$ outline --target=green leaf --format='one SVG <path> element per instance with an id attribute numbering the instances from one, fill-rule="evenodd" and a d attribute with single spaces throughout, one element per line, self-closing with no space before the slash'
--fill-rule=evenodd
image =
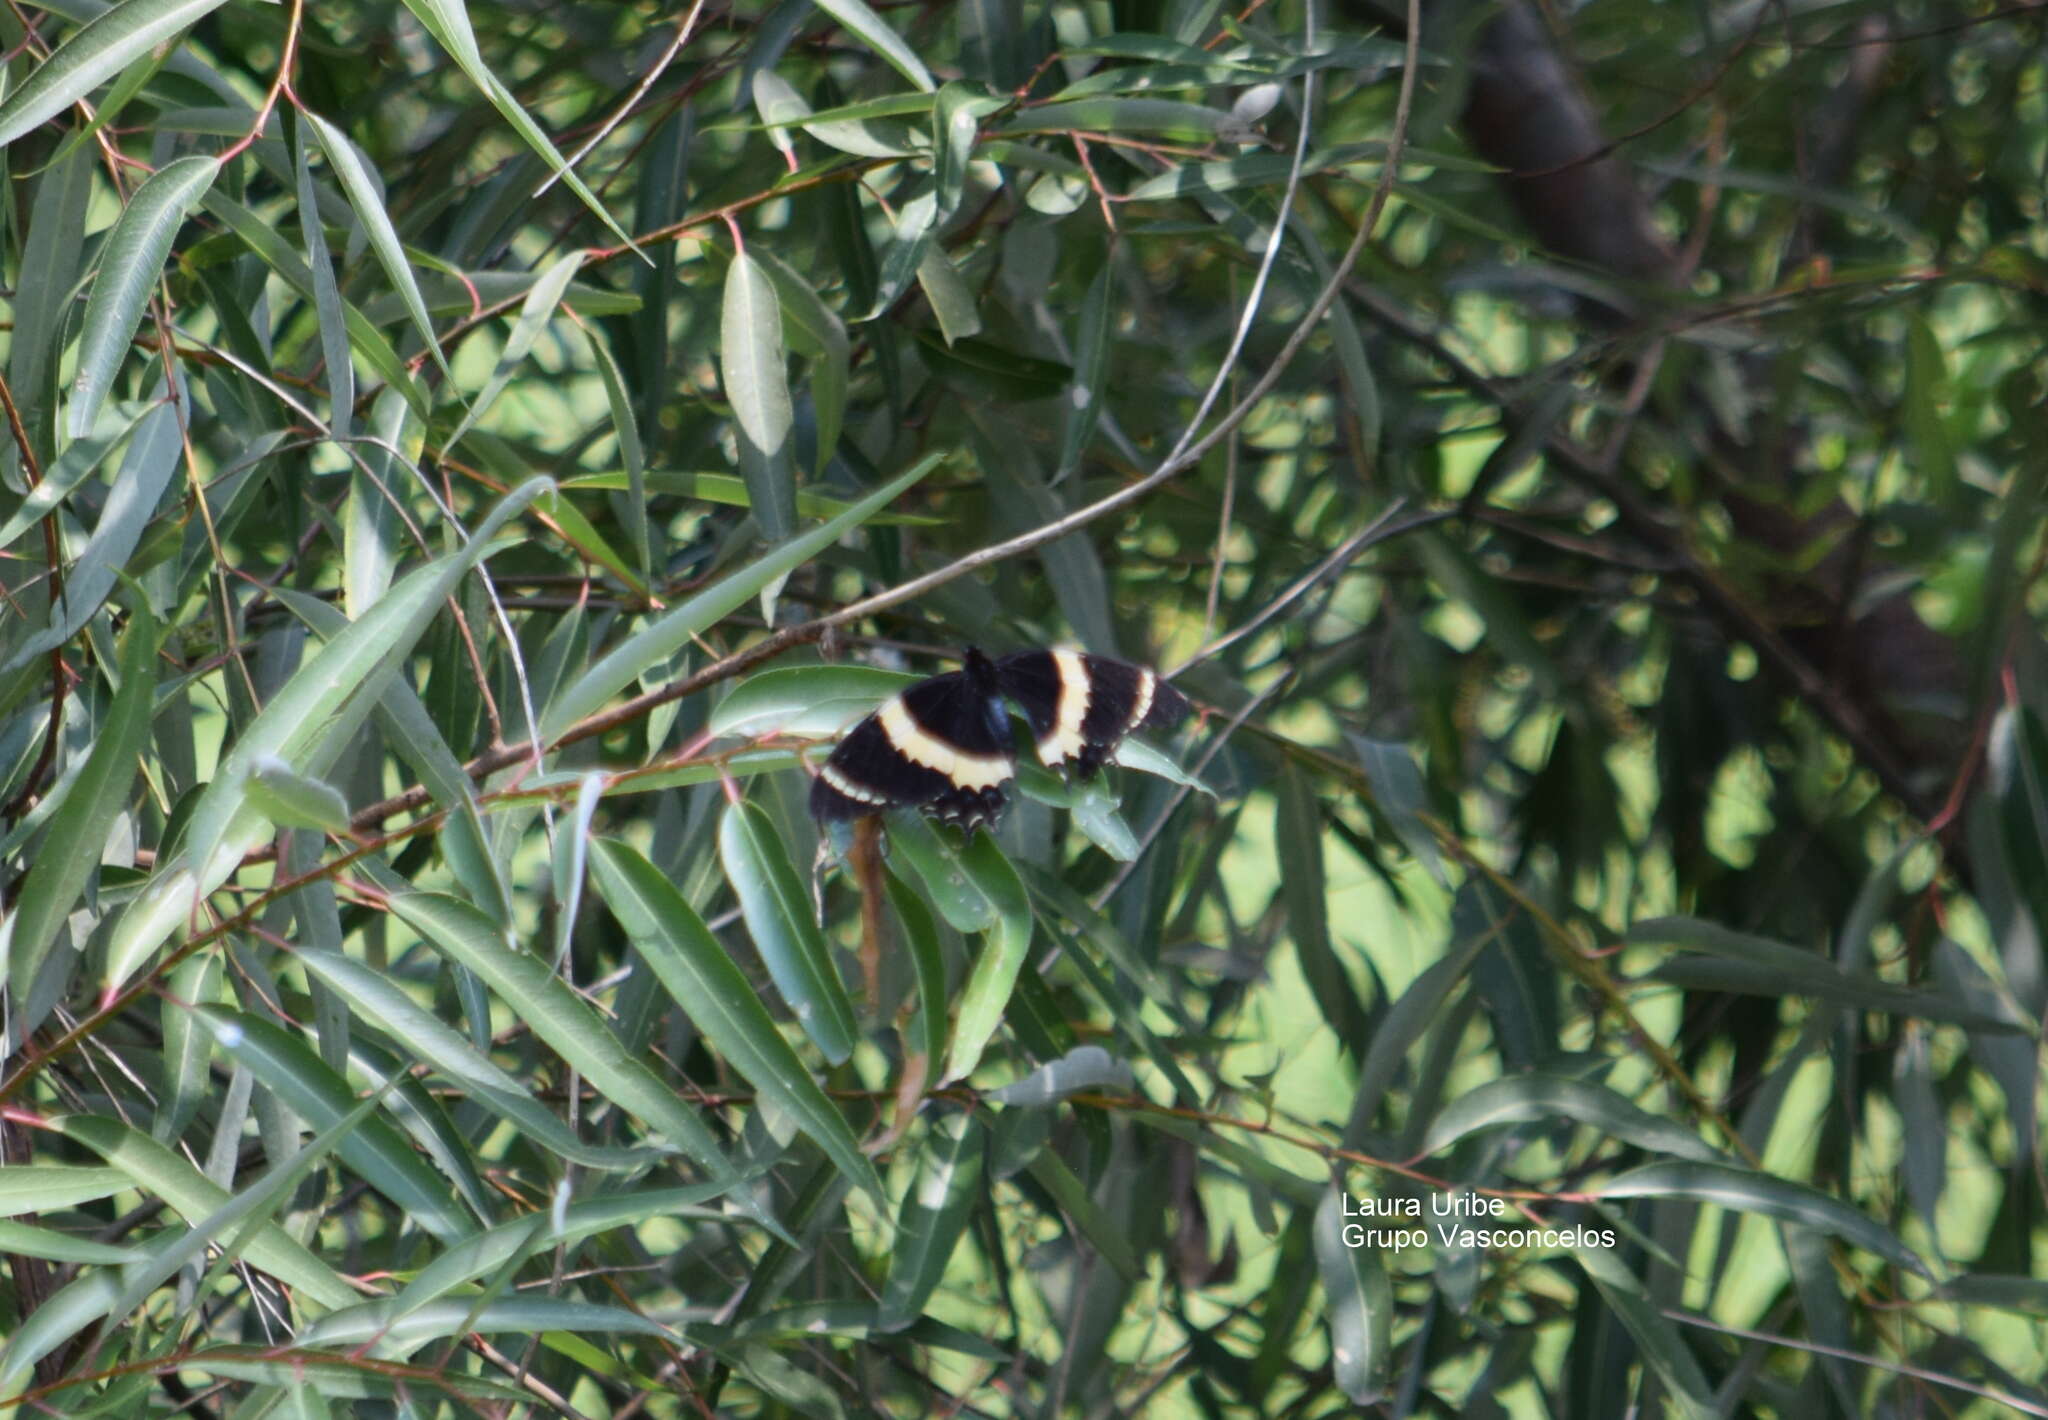
<path id="1" fill-rule="evenodd" d="M 188 1223 L 198 1223 L 229 1202 L 230 1195 L 172 1149 L 115 1120 L 101 1116 L 73 1115 L 51 1121 L 55 1129 L 101 1156 L 143 1194 L 160 1199 Z M 242 1250 L 246 1260 L 300 1291 L 326 1309 L 350 1305 L 361 1297 L 355 1288 L 280 1227 L 266 1223 Z"/>
<path id="2" fill-rule="evenodd" d="M 143 1254 L 135 1248 L 110 1246 L 49 1229 L 8 1221 L 0 1222 L 0 1252 L 69 1263 L 99 1265 L 123 1265 L 141 1260 Z M 126 1187 L 126 1179 L 122 1177 L 118 1186 Z M 100 1170 L 115 1175 L 113 1170 Z"/>
<path id="3" fill-rule="evenodd" d="M 361 224 L 369 245 L 437 365 L 447 374 L 449 370 L 433 323 L 398 234 L 387 211 L 372 168 L 342 131 L 307 109 L 300 112 L 317 136 L 330 167 Z"/>
<path id="4" fill-rule="evenodd" d="M 322 780 L 296 773 L 288 763 L 271 755 L 253 761 L 246 789 L 249 804 L 280 827 L 308 828 L 345 838 L 351 831 L 349 807 L 340 791 Z"/>
<path id="5" fill-rule="evenodd" d="M 225 0 L 125 0 L 89 22 L 32 71 L 22 85 L 0 103 L 0 149 L 5 147 L 90 93 L 94 88 L 223 4 Z"/>
<path id="6" fill-rule="evenodd" d="M 1109 1089 L 1126 1094 L 1135 1087 L 1130 1067 L 1098 1045 L 1082 1045 L 1043 1065 L 1009 1085 L 983 1092 L 984 1099 L 1019 1108 L 1045 1108 L 1077 1092 Z"/>
<path id="7" fill-rule="evenodd" d="M 521 139 L 615 236 L 630 247 L 635 247 L 632 238 L 623 230 L 580 178 L 569 168 L 554 145 L 482 59 L 462 0 L 406 0 L 407 7 L 517 132 Z"/>
<path id="8" fill-rule="evenodd" d="M 545 271 L 527 293 L 512 330 L 492 372 L 460 422 L 444 443 L 453 448 L 486 412 L 533 349 L 555 313 L 572 278 L 581 268 L 586 254 L 577 250 L 560 258 Z"/>
<path id="9" fill-rule="evenodd" d="M 804 277 L 763 247 L 749 254 L 773 281 L 793 346 L 811 359 L 811 391 L 817 431 L 816 473 L 822 475 L 837 448 L 844 420 L 850 385 L 850 344 L 843 321 L 828 307 Z M 813 516 L 799 493 L 797 511 Z"/>
<path id="10" fill-rule="evenodd" d="M 1077 786 L 1072 790 L 1069 806 L 1074 824 L 1098 847 L 1118 862 L 1132 862 L 1138 857 L 1140 846 L 1138 839 L 1120 813 L 1120 801 L 1104 787 L 1098 779 Z"/>
<path id="11" fill-rule="evenodd" d="M 934 89 L 934 82 L 917 54 L 878 16 L 861 0 L 814 0 L 818 8 L 833 17 L 850 33 L 867 45 L 920 89 L 928 92 Z"/>
<path id="12" fill-rule="evenodd" d="M 217 1047 L 241 1064 L 296 1113 L 323 1131 L 349 1116 L 360 1102 L 345 1080 L 333 1072 L 304 1041 L 257 1016 L 202 1005 L 196 1012 L 212 1031 Z M 334 1146 L 346 1165 L 397 1205 L 403 1215 L 445 1243 L 474 1231 L 477 1221 L 464 1210 L 449 1185 L 390 1122 L 373 1114 L 357 1121 Z"/>
<path id="13" fill-rule="evenodd" d="M 102 437 L 80 438 L 68 445 L 53 464 L 45 468 L 42 480 L 31 489 L 14 512 L 0 527 L 0 548 L 6 547 L 58 507 L 69 494 L 97 470 L 110 452 L 124 442 L 148 413 L 148 408 L 132 411 L 124 409 L 122 421 L 117 431 Z"/>
<path id="14" fill-rule="evenodd" d="M 915 331 L 920 354 L 936 376 L 962 394 L 1001 402 L 1046 399 L 1059 395 L 1069 384 L 1073 371 L 1063 364 L 1013 352 L 993 343 L 964 335 L 951 342 L 927 330 Z"/>
<path id="15" fill-rule="evenodd" d="M 650 667 L 665 663 L 700 633 L 752 599 L 764 587 L 782 577 L 883 508 L 937 466 L 945 456 L 935 452 L 823 525 L 804 533 L 673 608 L 614 648 L 557 698 L 544 717 L 543 739 L 552 739 L 569 726 L 598 710 L 611 696 L 639 678 Z"/>
<path id="16" fill-rule="evenodd" d="M 598 1013 L 539 959 L 510 945 L 496 924 L 465 902 L 438 894 L 400 892 L 391 899 L 392 910 L 441 950 L 481 978 L 533 1031 L 608 1099 L 658 1131 L 702 1167 L 711 1179 L 739 1189 L 743 1181 L 696 1110 L 624 1046 Z M 739 1205 L 776 1232 L 774 1225 L 751 1199 L 741 1195 Z"/>
<path id="17" fill-rule="evenodd" d="M 1391 1356 L 1391 1327 L 1394 1309 L 1391 1285 L 1377 1248 L 1349 1245 L 1345 1242 L 1341 1192 L 1334 1187 L 1326 1192 L 1316 1211 L 1313 1238 L 1317 1269 L 1324 1289 L 1330 1333 L 1331 1363 L 1336 1384 L 1355 1405 L 1375 1404 L 1383 1394 Z"/>
<path id="18" fill-rule="evenodd" d="M 372 1356 L 405 1357 L 430 1342 L 468 1334 L 510 1333 L 531 1336 L 546 1332 L 592 1332 L 672 1338 L 670 1330 L 657 1321 L 622 1307 L 571 1300 L 540 1297 L 502 1298 L 477 1307 L 473 1298 L 459 1296 L 423 1305 L 394 1319 L 386 1305 L 371 1304 L 333 1313 L 307 1328 L 297 1340 L 306 1346 L 366 1347 Z"/>
<path id="19" fill-rule="evenodd" d="M 193 156 L 177 159 L 150 176 L 135 192 L 106 240 L 83 322 L 77 370 L 66 424 L 73 438 L 83 437 L 92 431 L 101 405 L 125 356 L 180 226 L 214 181 L 219 166 L 210 158 Z"/>
<path id="20" fill-rule="evenodd" d="M 565 1123 L 535 1099 L 528 1084 L 510 1075 L 435 1015 L 421 1007 L 389 977 L 338 953 L 301 948 L 294 959 L 310 974 L 338 993 L 361 1019 L 431 1067 L 468 1097 L 565 1158 L 594 1169 L 621 1170 L 642 1167 L 659 1155 L 646 1148 L 610 1148 L 585 1145 Z"/>
<path id="21" fill-rule="evenodd" d="M 1029 951 L 1034 923 L 1028 896 L 1019 875 L 989 835 L 979 832 L 957 860 L 961 871 L 990 904 L 994 915 L 986 948 L 976 956 L 960 1000 L 943 1084 L 970 1076 L 1001 1021 Z"/>
<path id="22" fill-rule="evenodd" d="M 398 391 L 388 388 L 379 392 L 371 412 L 366 444 L 360 449 L 364 466 L 351 470 L 349 500 L 344 516 L 344 608 L 350 618 L 359 617 L 388 590 L 400 555 L 403 524 L 400 515 L 414 472 L 408 465 L 417 459 L 422 445 L 422 425 Z"/>
<path id="23" fill-rule="evenodd" d="M 52 610 L 49 625 L 20 644 L 0 670 L 0 685 L 5 685 L 11 673 L 75 636 L 96 614 L 126 570 L 184 453 L 177 411 L 167 399 L 156 404 L 140 422 L 87 543 L 73 561 L 62 601 Z"/>
<path id="24" fill-rule="evenodd" d="M 180 852 L 154 869 L 147 887 L 122 915 L 109 944 L 103 985 L 110 990 L 125 982 L 167 936 L 238 868 L 243 854 L 265 838 L 268 820 L 245 797 L 254 764 L 267 757 L 283 761 L 298 773 L 315 777 L 331 765 L 395 678 L 402 663 L 462 576 L 488 553 L 495 535 L 549 483 L 537 478 L 505 497 L 463 548 L 411 573 L 303 666 L 224 755 L 193 810 Z"/>
<path id="25" fill-rule="evenodd" d="M 1412 1048 L 1464 980 L 1474 960 L 1487 945 L 1504 940 L 1505 932 L 1520 909 L 1505 900 L 1490 881 L 1476 876 L 1465 883 L 1452 907 L 1452 949 L 1420 973 L 1375 1024 L 1361 1060 L 1347 1140 L 1355 1143 L 1370 1122 Z"/>
<path id="26" fill-rule="evenodd" d="M 219 219 L 274 271 L 309 301 L 317 300 L 311 270 L 276 230 L 251 210 L 230 199 L 216 187 L 205 192 L 205 208 Z M 380 329 L 351 302 L 342 301 L 343 315 L 353 353 L 407 399 L 408 405 L 424 420 L 432 415 L 432 402 Z"/>
<path id="27" fill-rule="evenodd" d="M 760 738 L 779 734 L 826 736 L 838 733 L 873 711 L 883 700 L 921 679 L 913 675 L 856 665 L 810 665 L 769 670 L 740 682 L 711 712 L 705 732 L 714 737 Z"/>
<path id="28" fill-rule="evenodd" d="M 933 169 L 938 220 L 942 223 L 950 219 L 958 209 L 963 193 L 968 166 L 974 158 L 980 118 L 1005 107 L 1007 100 L 990 95 L 979 85 L 953 80 L 939 90 L 932 104 L 934 131 Z"/>
<path id="29" fill-rule="evenodd" d="M 905 1036 L 906 1048 L 922 1056 L 926 1071 L 940 1059 L 945 1044 L 947 1021 L 947 976 L 935 921 L 926 905 L 892 872 L 888 876 L 886 886 L 902 930 L 902 937 L 911 957 L 917 983 L 918 1003 L 917 1016 Z"/>
<path id="30" fill-rule="evenodd" d="M 99 861 L 115 818 L 126 806 L 142 752 L 147 746 L 156 685 L 154 665 L 160 630 L 146 608 L 138 608 L 124 638 L 118 691 L 77 781 L 73 784 L 32 861 L 10 926 L 9 979 L 18 999 L 26 1000 L 53 942 Z"/>
<path id="31" fill-rule="evenodd" d="M 106 1197 L 132 1185 L 128 1174 L 117 1168 L 70 1165 L 11 1163 L 0 1174 L 0 1217 L 11 1217 L 24 1213 L 62 1211 Z"/>
<path id="32" fill-rule="evenodd" d="M 787 461 L 781 461 L 793 422 L 782 330 L 781 306 L 772 280 L 762 266 L 743 252 L 733 262 L 724 285 L 721 328 L 721 357 L 724 385 L 744 442 L 752 447 L 756 458 L 742 467 L 762 470 L 763 477 L 748 479 L 754 514 L 767 538 L 784 539 L 794 525 L 794 483 L 787 475 Z"/>
<path id="33" fill-rule="evenodd" d="M 1926 479 L 1932 498 L 1942 504 L 1953 500 L 1960 487 L 1955 447 L 1942 409 L 1953 397 L 1946 359 L 1939 340 L 1925 317 L 1916 313 L 1908 316 L 1903 396 L 1904 425 L 1916 472 Z"/>
<path id="34" fill-rule="evenodd" d="M 1057 478 L 1063 478 L 1079 466 L 1080 460 L 1091 442 L 1100 418 L 1110 344 L 1111 286 L 1114 260 L 1106 256 L 1090 283 L 1082 303 L 1075 346 L 1076 362 L 1073 381 L 1068 392 L 1071 407 L 1066 423 Z"/>
<path id="35" fill-rule="evenodd" d="M 1975 1029 L 2011 1032 L 2026 1029 L 2014 1020 L 1988 1016 L 1963 1001 L 1936 990 L 1904 987 L 1843 970 L 1820 954 L 1694 919 L 1671 917 L 1636 923 L 1626 935 L 1632 944 L 1668 944 L 1694 949 L 1706 955 L 1674 958 L 1651 973 L 1659 979 L 1763 995 L 1806 994 L 1854 1008 L 1964 1025 Z"/>
<path id="36" fill-rule="evenodd" d="M 974 293 L 944 250 L 935 244 L 925 250 L 917 271 L 917 278 L 928 299 L 946 345 L 950 347 L 981 332 L 982 323 Z"/>
<path id="37" fill-rule="evenodd" d="M 1351 745 L 1373 789 L 1375 806 L 1385 815 L 1406 848 L 1440 885 L 1449 886 L 1434 834 L 1421 816 L 1427 804 L 1426 790 L 1419 767 L 1406 746 L 1348 734 Z"/>
<path id="38" fill-rule="evenodd" d="M 318 194 L 313 182 L 303 128 L 294 127 L 294 161 L 298 212 L 307 261 L 315 294 L 315 309 L 329 392 L 329 434 L 338 441 L 350 438 L 355 395 L 354 376 L 344 312 L 318 204 Z"/>
<path id="39" fill-rule="evenodd" d="M 585 334 L 604 387 L 627 483 L 622 510 L 635 556 L 639 586 L 644 589 L 652 574 L 652 543 L 647 507 L 646 457 L 638 426 L 623 377 L 601 332 L 586 326 Z"/>
<path id="40" fill-rule="evenodd" d="M 1725 1162 L 1725 1156 L 1679 1124 L 1651 1114 L 1605 1086 L 1561 1076 L 1536 1074 L 1491 1080 L 1454 1099 L 1431 1122 L 1417 1150 L 1418 1155 L 1436 1155 L 1473 1131 L 1504 1125 L 1558 1119 L 1569 1120 L 1648 1149 L 1705 1162 Z"/>
<path id="41" fill-rule="evenodd" d="M 1364 1013 L 1351 980 L 1336 951 L 1329 930 L 1321 799 L 1315 786 L 1298 766 L 1289 764 L 1280 777 L 1274 830 L 1282 897 L 1286 907 L 1288 928 L 1301 970 L 1312 989 L 1319 1011 L 1347 1050 L 1357 1052 L 1365 1038 Z"/>
<path id="42" fill-rule="evenodd" d="M 810 107 L 790 84 L 771 69 L 761 69 L 753 73 L 751 81 L 753 99 L 757 113 L 768 131 L 769 138 L 793 169 L 796 165 L 795 148 L 788 134 L 788 126 L 798 123 L 811 112 Z"/>
<path id="43" fill-rule="evenodd" d="M 1206 143 L 1215 139 L 1219 128 L 1231 122 L 1228 112 L 1194 104 L 1162 99 L 1100 97 L 1044 104 L 1024 109 L 1001 125 L 1000 133 L 1062 132 L 1151 133 Z"/>
<path id="44" fill-rule="evenodd" d="M 1623 1173 L 1594 1191 L 1602 1198 L 1675 1198 L 1717 1205 L 1734 1211 L 1756 1213 L 1816 1229 L 1846 1240 L 1926 1278 L 1933 1275 L 1919 1256 L 1875 1220 L 1843 1202 L 1806 1185 L 1725 1164 L 1673 1160 L 1648 1164 Z"/>
<path id="45" fill-rule="evenodd" d="M 592 860 L 594 877 L 601 894 L 669 993 L 725 1061 L 817 1143 L 849 1182 L 879 1201 L 885 1193 L 845 1118 L 803 1066 L 745 977 L 675 887 L 638 852 L 621 842 L 598 840 Z"/>
<path id="46" fill-rule="evenodd" d="M 974 1114 L 954 1111 L 934 1123 L 928 1133 L 915 1184 L 903 1197 L 881 1302 L 880 1325 L 885 1330 L 901 1330 L 919 1317 L 937 1288 L 978 1197 L 988 1131 Z"/>
<path id="47" fill-rule="evenodd" d="M 887 816 L 889 848 L 909 866 L 943 919 L 958 932 L 979 932 L 995 923 L 1000 908 L 979 878 L 968 873 L 961 861 L 964 846 L 954 835 L 942 835 L 925 816 L 909 810 Z"/>
<path id="48" fill-rule="evenodd" d="M 808 1036 L 834 1065 L 844 1061 L 860 1038 L 852 1003 L 831 959 L 829 946 L 812 916 L 811 902 L 766 813 L 758 805 L 744 801 L 729 806 L 720 825 L 719 848 L 724 871 L 740 900 L 743 918 L 775 985 Z"/>
<path id="49" fill-rule="evenodd" d="M 726 473 L 653 470 L 646 475 L 646 486 L 656 492 L 677 494 L 727 506 L 750 507 L 750 499 L 742 479 Z M 800 489 L 797 495 L 797 510 L 802 517 L 829 519 L 841 515 L 851 506 L 847 501 Z M 563 481 L 563 488 L 629 489 L 630 477 L 619 470 L 578 475 Z M 885 511 L 876 513 L 866 521 L 872 526 L 932 527 L 945 525 L 946 519 L 912 513 Z"/>
<path id="50" fill-rule="evenodd" d="M 1055 1149 L 1045 1148 L 1033 1155 L 1026 1171 L 1052 1197 L 1075 1232 L 1096 1249 L 1126 1283 L 1135 1283 L 1147 1275 L 1144 1263 L 1139 1259 L 1126 1230 L 1119 1227 L 1095 1200 Z"/>
<path id="51" fill-rule="evenodd" d="M 1216 790 L 1196 777 L 1169 756 L 1143 740 L 1131 735 L 1122 741 L 1110 759 L 1118 765 L 1157 777 L 1201 793 L 1212 799 L 1219 798 Z"/>
<path id="52" fill-rule="evenodd" d="M 1713 1392 L 1685 1340 L 1640 1277 L 1631 1272 L 1611 1249 L 1586 1246 L 1573 1249 L 1573 1254 L 1624 1329 L 1633 1338 L 1646 1364 L 1670 1391 L 1682 1420 L 1705 1420 L 1720 1413 L 1713 1403 Z"/>

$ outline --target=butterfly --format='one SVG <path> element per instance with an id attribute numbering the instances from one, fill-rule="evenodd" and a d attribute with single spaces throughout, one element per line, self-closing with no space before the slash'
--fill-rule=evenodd
<path id="1" fill-rule="evenodd" d="M 1134 729 L 1169 729 L 1187 714 L 1189 701 L 1148 668 L 1072 650 L 1025 650 L 994 659 L 969 647 L 959 671 L 936 675 L 905 688 L 854 727 L 836 746 L 811 785 L 810 812 L 822 823 L 854 819 L 907 805 L 966 828 L 996 821 L 1006 804 L 1005 786 L 1016 771 L 1005 700 L 1015 703 L 1029 724 L 1040 761 L 1055 769 L 1071 762 L 1079 779 L 1090 779 Z"/>

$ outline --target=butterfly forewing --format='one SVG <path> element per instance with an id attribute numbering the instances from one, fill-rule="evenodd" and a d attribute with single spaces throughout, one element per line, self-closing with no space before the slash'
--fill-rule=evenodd
<path id="1" fill-rule="evenodd" d="M 1015 773 L 1006 720 L 989 676 L 963 671 L 933 677 L 907 688 L 865 719 L 835 748 L 811 788 L 811 810 L 822 821 L 851 819 L 899 806 L 913 806 L 967 826 L 995 819 L 1004 805 L 1004 785 Z"/>

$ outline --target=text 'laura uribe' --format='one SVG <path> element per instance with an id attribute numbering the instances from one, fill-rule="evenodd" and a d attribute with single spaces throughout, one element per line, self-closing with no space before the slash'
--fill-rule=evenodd
<path id="1" fill-rule="evenodd" d="M 1483 1226 L 1483 1221 L 1507 1218 L 1509 1211 L 1506 1199 L 1461 1192 L 1434 1195 L 1426 1202 L 1415 1197 L 1375 1198 L 1342 1195 L 1342 1240 L 1347 1247 L 1393 1249 L 1434 1245 L 1446 1249 L 1613 1247 L 1619 1240 L 1611 1228 L 1553 1227 L 1530 1224 L 1504 1228 Z"/>

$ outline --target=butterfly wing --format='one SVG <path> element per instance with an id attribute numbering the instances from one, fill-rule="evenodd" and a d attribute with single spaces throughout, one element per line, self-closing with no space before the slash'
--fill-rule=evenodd
<path id="1" fill-rule="evenodd" d="M 858 724 L 832 752 L 812 786 L 810 804 L 814 817 L 824 822 L 849 820 L 900 806 L 913 806 L 966 827 L 996 819 L 1005 804 L 1004 784 L 1014 775 L 1014 758 L 1000 701 L 977 687 L 967 674 L 956 672 L 932 677 L 903 690 Z"/>
<path id="2" fill-rule="evenodd" d="M 1020 707 L 1032 729 L 1038 754 L 1049 767 L 1074 762 L 1079 778 L 1088 779 L 1133 729 L 1169 729 L 1188 713 L 1188 700 L 1148 668 L 1068 649 L 1014 652 L 997 663 L 997 677 L 1003 693 Z"/>

